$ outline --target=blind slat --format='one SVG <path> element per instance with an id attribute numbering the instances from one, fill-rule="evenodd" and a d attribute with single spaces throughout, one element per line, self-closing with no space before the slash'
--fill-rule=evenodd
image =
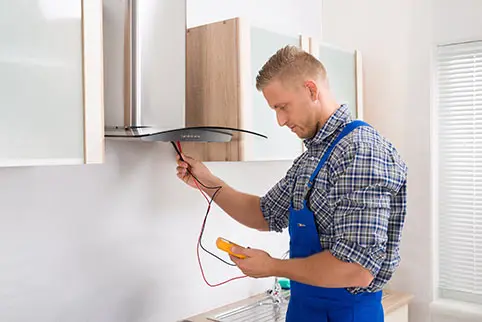
<path id="1" fill-rule="evenodd" d="M 439 62 L 439 66 L 446 67 L 461 65 L 470 65 L 475 63 L 476 64 L 482 64 L 482 56 L 478 56 L 474 57 L 475 56 L 468 56 L 456 59 L 451 58 L 445 59 L 440 59 Z"/>
<path id="2" fill-rule="evenodd" d="M 439 89 L 443 89 L 443 86 L 455 86 L 459 84 L 465 83 L 469 83 L 473 86 L 473 82 L 480 82 L 482 79 L 482 75 L 475 75 L 467 73 L 468 74 L 454 74 L 449 76 L 447 75 L 442 78 L 439 77 L 438 81 Z"/>

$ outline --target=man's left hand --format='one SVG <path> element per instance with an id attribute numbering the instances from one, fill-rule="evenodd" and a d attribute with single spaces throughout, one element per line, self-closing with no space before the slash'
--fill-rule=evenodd
<path id="1" fill-rule="evenodd" d="M 243 259 L 230 255 L 231 260 L 234 262 L 245 275 L 255 278 L 261 278 L 273 276 L 273 268 L 275 261 L 267 252 L 261 250 L 248 248 L 238 247 L 233 247 L 231 252 L 238 254 L 244 255 L 247 257 Z"/>

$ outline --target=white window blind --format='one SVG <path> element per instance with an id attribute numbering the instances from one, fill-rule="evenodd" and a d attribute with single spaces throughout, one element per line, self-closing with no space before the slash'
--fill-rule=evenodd
<path id="1" fill-rule="evenodd" d="M 439 237 L 439 295 L 444 298 L 478 303 L 482 303 L 482 40 L 437 47 L 437 70 L 438 144 L 438 173 L 439 183 L 438 187 Z"/>

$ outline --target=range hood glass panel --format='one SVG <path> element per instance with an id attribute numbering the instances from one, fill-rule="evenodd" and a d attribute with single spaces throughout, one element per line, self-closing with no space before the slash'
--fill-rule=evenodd
<path id="1" fill-rule="evenodd" d="M 209 142 L 227 142 L 231 141 L 232 137 L 232 131 L 226 130 L 223 131 L 219 130 L 209 130 L 198 128 L 184 128 L 182 129 L 173 130 L 169 131 L 161 132 L 148 136 L 142 138 L 143 140 L 148 141 L 172 141 L 170 142 L 179 141 Z"/>
<path id="2" fill-rule="evenodd" d="M 255 132 L 244 130 L 225 127 L 190 127 L 175 129 L 163 129 L 146 126 L 139 126 L 135 127 L 111 127 L 106 129 L 105 136 L 113 138 L 139 138 L 146 141 L 161 141 L 165 142 L 176 141 L 218 142 L 227 142 L 231 141 L 233 135 L 233 131 L 245 133 L 256 136 L 267 138 L 266 136 Z"/>

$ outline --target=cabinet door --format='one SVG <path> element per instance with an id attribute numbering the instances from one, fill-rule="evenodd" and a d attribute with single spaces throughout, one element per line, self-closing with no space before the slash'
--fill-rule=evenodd
<path id="1" fill-rule="evenodd" d="M 351 112 L 353 118 L 359 119 L 363 119 L 362 73 L 361 58 L 360 52 L 356 50 L 348 50 L 338 48 L 330 44 L 324 43 L 318 44 L 315 40 L 311 39 L 311 53 L 323 63 L 326 69 L 329 83 L 335 97 L 340 104 L 347 104 Z"/>
<path id="2" fill-rule="evenodd" d="M 245 98 L 247 101 L 242 110 L 242 122 L 243 128 L 249 129 L 267 135 L 268 139 L 244 135 L 243 154 L 246 161 L 293 160 L 302 153 L 303 147 L 302 140 L 299 138 L 286 127 L 280 127 L 277 121 L 275 111 L 270 108 L 262 93 L 256 89 L 256 77 L 260 69 L 277 50 L 287 45 L 301 46 L 302 37 L 290 35 L 281 34 L 267 30 L 251 25 L 249 35 L 249 66 L 250 72 L 249 89 Z"/>
<path id="3" fill-rule="evenodd" d="M 102 0 L 37 0 L 0 0 L 0 166 L 46 165 L 98 163 L 103 161 L 104 151 L 102 33 Z"/>

